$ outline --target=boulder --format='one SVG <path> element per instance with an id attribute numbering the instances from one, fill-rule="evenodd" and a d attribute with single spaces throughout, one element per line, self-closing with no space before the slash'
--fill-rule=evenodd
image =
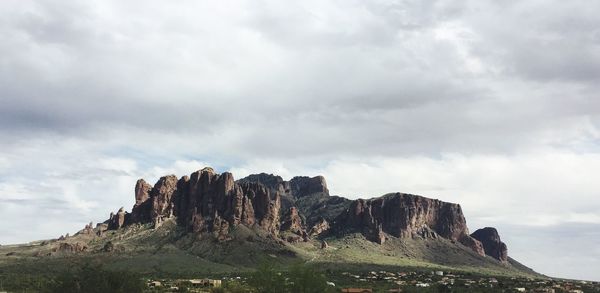
<path id="1" fill-rule="evenodd" d="M 327 249 L 328 247 L 328 243 L 324 240 L 322 241 L 321 242 L 321 249 Z"/>

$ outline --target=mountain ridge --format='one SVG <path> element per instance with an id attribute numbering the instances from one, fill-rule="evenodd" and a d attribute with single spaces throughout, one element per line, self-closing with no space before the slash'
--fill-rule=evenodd
<path id="1" fill-rule="evenodd" d="M 244 225 L 249 227 L 257 225 L 275 238 L 288 231 L 299 237 L 282 238 L 291 242 L 300 240 L 307 241 L 309 237 L 324 234 L 342 235 L 349 232 L 361 232 L 368 240 L 381 244 L 391 236 L 399 238 L 414 237 L 441 237 L 458 242 L 482 256 L 490 256 L 502 262 L 507 262 L 506 244 L 500 242 L 497 230 L 490 241 L 481 242 L 486 238 L 480 230 L 470 234 L 460 205 L 422 196 L 396 192 L 373 198 L 352 200 L 330 196 L 324 176 L 297 176 L 287 181 L 276 175 L 263 173 L 253 174 L 235 181 L 232 174 L 228 172 L 218 174 L 210 166 L 178 179 L 175 175 L 162 176 L 153 187 L 140 178 L 135 187 L 136 202 L 130 214 L 121 209 L 104 222 L 106 229 L 117 229 L 130 224 L 152 222 L 156 229 L 167 218 L 176 217 L 178 223 L 192 233 L 211 233 L 223 242 L 227 240 L 230 226 Z M 333 216 L 318 215 L 318 221 L 314 216 L 314 206 L 309 209 L 298 208 L 295 202 L 311 196 L 323 199 L 325 208 L 332 199 L 346 209 Z M 495 239 L 503 244 L 496 248 L 490 248 Z"/>
<path id="2" fill-rule="evenodd" d="M 352 200 L 330 194 L 324 176 L 297 176 L 287 181 L 278 176 L 264 173 L 252 175 L 236 180 L 230 172 L 218 173 L 207 167 L 182 177 L 172 175 L 162 176 L 153 186 L 140 178 L 133 189 L 135 201 L 130 213 L 123 208 L 109 214 L 109 219 L 94 226 L 90 223 L 72 236 L 67 235 L 19 248 L 0 247 L 0 252 L 6 253 L 7 263 L 23 258 L 31 258 L 54 265 L 61 263 L 61 259 L 94 259 L 104 262 L 111 260 L 109 265 L 144 271 L 149 270 L 195 271 L 200 268 L 226 270 L 250 268 L 265 260 L 276 261 L 284 265 L 300 260 L 308 262 L 319 262 L 325 267 L 339 268 L 360 266 L 367 268 L 373 266 L 423 267 L 483 272 L 495 274 L 538 276 L 535 272 L 510 258 L 497 230 L 488 227 L 470 234 L 460 205 L 422 196 L 395 192 L 372 198 Z"/>

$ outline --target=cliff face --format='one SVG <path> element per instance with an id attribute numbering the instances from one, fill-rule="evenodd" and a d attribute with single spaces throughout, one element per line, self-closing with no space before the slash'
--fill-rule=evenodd
<path id="1" fill-rule="evenodd" d="M 468 233 L 466 222 L 459 205 L 408 194 L 397 193 L 369 200 L 360 199 L 353 202 L 348 210 L 335 220 L 334 227 L 338 230 L 354 230 L 363 232 L 368 237 L 378 239 L 381 231 L 396 237 L 412 237 L 422 233 L 424 228 L 432 229 L 437 234 L 448 239 L 457 240 Z"/>
<path id="2" fill-rule="evenodd" d="M 173 175 L 163 177 L 151 188 L 142 179 L 137 182 L 135 190 L 136 202 L 125 224 L 142 223 L 154 223 L 155 227 L 160 225 L 167 218 L 176 217 L 178 224 L 195 233 L 210 232 L 221 239 L 226 239 L 229 228 L 242 224 L 249 226 L 257 225 L 273 234 L 277 234 L 279 227 L 279 218 L 280 202 L 278 193 L 273 193 L 262 184 L 254 183 L 236 183 L 231 173 L 216 174 L 211 168 L 206 168 L 178 179 Z"/>
<path id="3" fill-rule="evenodd" d="M 135 204 L 130 214 L 121 209 L 104 223 L 110 230 L 137 223 L 152 223 L 157 228 L 165 219 L 176 218 L 177 223 L 191 233 L 211 233 L 220 240 L 230 239 L 229 230 L 239 225 L 261 229 L 276 237 L 287 235 L 288 242 L 309 241 L 311 237 L 326 235 L 360 232 L 369 240 L 382 244 L 390 237 L 435 238 L 440 237 L 459 242 L 481 255 L 487 254 L 502 261 L 506 259 L 506 246 L 488 230 L 470 235 L 460 205 L 410 194 L 396 193 L 367 200 L 351 200 L 330 195 L 325 180 L 322 176 L 312 177 L 295 177 L 288 182 L 278 176 L 262 173 L 235 181 L 232 174 L 227 172 L 219 174 L 209 167 L 180 178 L 171 175 L 163 177 L 152 187 L 142 179 L 138 180 L 135 187 Z M 322 211 L 328 209 L 335 212 L 333 216 Z"/>
<path id="4" fill-rule="evenodd" d="M 290 196 L 296 199 L 305 196 L 317 193 L 321 193 L 329 196 L 329 191 L 324 177 L 322 176 L 311 177 L 303 176 L 298 176 L 293 178 L 289 181 L 285 181 L 281 177 L 271 174 L 261 173 L 259 174 L 254 174 L 238 180 L 239 183 L 248 183 L 250 182 L 259 183 L 267 187 L 272 190 L 277 192 L 281 195 Z"/>
<path id="5" fill-rule="evenodd" d="M 481 242 L 486 255 L 490 256 L 502 262 L 508 262 L 507 248 L 506 243 L 502 242 L 498 233 L 496 229 L 491 227 L 487 227 L 480 229 L 476 230 L 471 236 Z"/>

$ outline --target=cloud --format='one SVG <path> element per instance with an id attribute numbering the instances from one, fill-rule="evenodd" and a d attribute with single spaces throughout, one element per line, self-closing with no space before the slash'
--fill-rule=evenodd
<path id="1" fill-rule="evenodd" d="M 46 2 L 13 0 L 0 2 L 0 201 L 0 223 L 14 223 L 13 218 L 27 214 L 27 220 L 0 228 L 1 242 L 29 241 L 75 231 L 91 220 L 101 222 L 112 209 L 133 204 L 132 188 L 136 179 L 143 176 L 151 182 L 171 172 L 180 176 L 210 164 L 220 171 L 232 170 L 237 178 L 255 172 L 273 172 L 288 178 L 295 175 L 326 175 L 333 192 L 354 198 L 375 196 L 392 191 L 420 193 L 463 204 L 470 226 L 498 225 L 510 248 L 525 263 L 551 273 L 542 257 L 526 253 L 528 242 L 548 246 L 548 252 L 559 253 L 563 246 L 550 244 L 551 237 L 561 238 L 565 227 L 597 225 L 598 156 L 600 136 L 599 61 L 598 4 L 587 1 L 524 1 L 518 2 L 476 1 L 309 1 L 283 4 L 277 1 L 241 1 L 209 3 L 186 1 L 170 4 L 158 1 Z M 569 260 L 557 259 L 558 275 L 590 276 L 579 271 L 565 269 L 573 264 Z M 539 229 L 547 229 L 546 240 L 536 240 Z M 580 257 L 582 267 L 590 254 Z M 599 251 L 588 250 L 596 259 Z M 509 238 L 519 232 L 524 238 Z"/>

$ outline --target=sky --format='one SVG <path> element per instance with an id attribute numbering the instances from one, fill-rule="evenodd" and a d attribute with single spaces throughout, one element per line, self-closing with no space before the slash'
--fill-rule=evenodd
<path id="1" fill-rule="evenodd" d="M 258 172 L 276 173 L 287 179 L 297 175 L 325 175 L 331 193 L 351 198 L 368 198 L 395 191 L 419 194 L 461 204 L 471 231 L 488 226 L 496 226 L 512 257 L 542 273 L 557 277 L 600 280 L 600 35 L 600 1 L 577 0 L 467 1 L 372 0 L 242 1 L 52 1 L 0 0 L 0 244 L 29 242 L 76 232 L 89 222 L 101 222 L 123 205 L 129 211 L 134 203 L 134 182 L 140 177 L 152 182 L 167 174 L 187 175 L 208 165 L 239 178 Z"/>

